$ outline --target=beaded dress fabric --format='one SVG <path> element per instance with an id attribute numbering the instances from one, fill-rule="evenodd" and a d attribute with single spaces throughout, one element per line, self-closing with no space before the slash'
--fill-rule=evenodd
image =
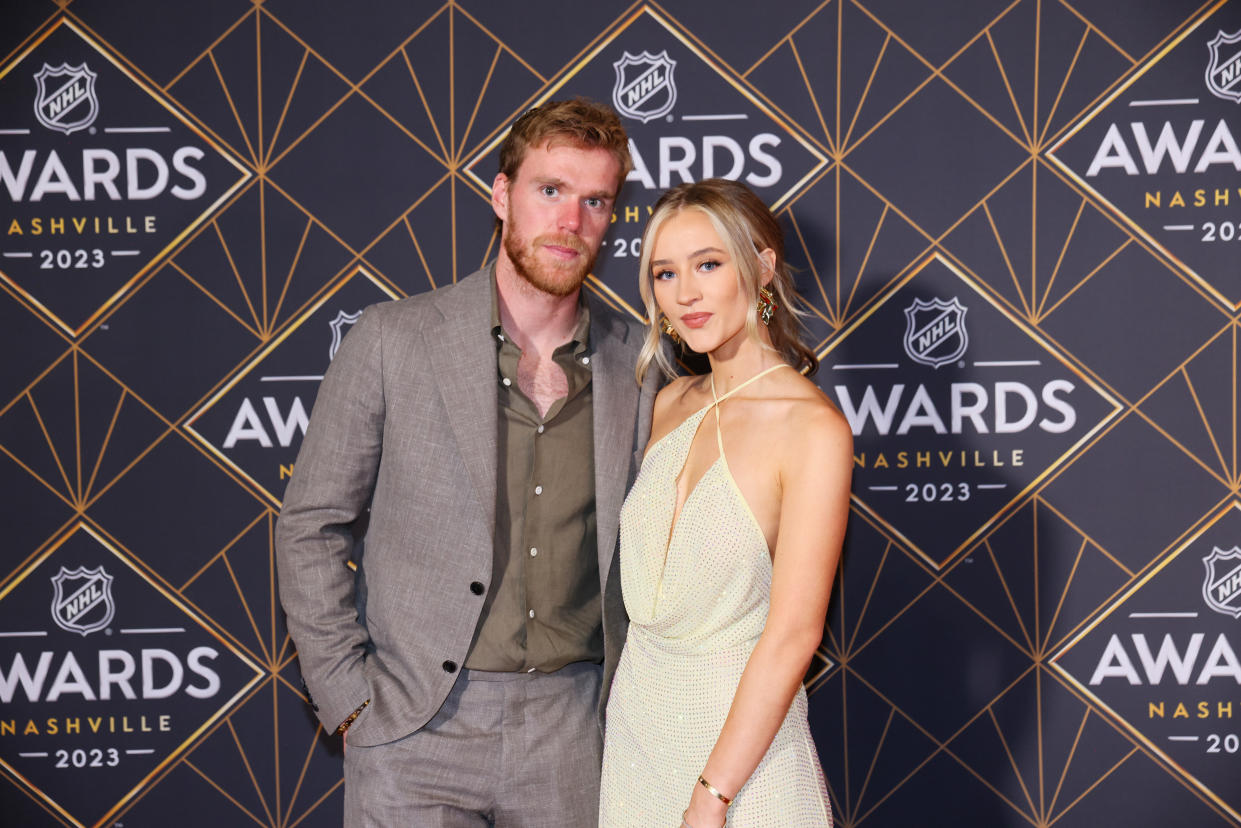
<path id="1" fill-rule="evenodd" d="M 769 607 L 772 567 L 766 539 L 727 467 L 717 407 L 770 368 L 723 395 L 701 409 L 651 447 L 622 508 L 620 530 L 621 580 L 630 626 L 607 706 L 600 812 L 600 828 L 677 828 L 698 778 L 718 738 L 745 665 L 763 629 Z M 784 721 L 764 758 L 728 809 L 729 828 L 820 828 L 831 825 L 830 803 L 807 720 L 807 697 L 800 687 Z M 676 516 L 677 481 L 701 426 L 704 440 L 714 431 L 720 454 L 690 492 Z M 714 430 L 703 420 L 713 411 Z"/>

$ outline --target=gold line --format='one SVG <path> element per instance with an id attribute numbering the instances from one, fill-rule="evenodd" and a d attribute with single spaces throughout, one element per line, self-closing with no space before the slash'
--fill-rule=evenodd
<path id="1" fill-rule="evenodd" d="M 240 600 L 255 637 L 258 642 L 261 653 L 268 664 L 272 663 L 274 654 L 267 648 L 267 644 L 250 607 L 235 571 L 232 567 L 227 553 L 222 553 L 220 558 Z M 267 517 L 265 513 L 259 519 L 251 523 L 251 528 L 261 520 Z"/>
<path id="2" fill-rule="evenodd" d="M 795 234 L 804 251 L 808 254 L 807 259 L 811 273 L 819 290 L 827 315 L 824 320 L 835 329 L 840 327 L 837 321 L 838 317 L 827 294 L 813 256 L 809 256 L 809 250 L 793 209 L 789 209 L 787 213 Z M 813 304 L 803 299 L 813 309 Z"/>
<path id="3" fill-rule="evenodd" d="M 168 266 L 179 272 L 184 278 L 201 291 L 231 316 L 257 339 L 263 340 L 263 334 L 242 318 L 207 289 L 192 277 L 174 260 L 169 260 Z"/>
<path id="4" fill-rule="evenodd" d="M 1072 6 L 1065 0 L 1060 0 L 1061 5 L 1067 9 L 1084 23 L 1088 30 L 1092 31 L 1110 45 L 1126 59 L 1132 64 L 1136 64 L 1137 60 L 1131 56 Z"/>
<path id="5" fill-rule="evenodd" d="M 65 491 L 72 497 L 74 488 L 62 463 L 47 427 L 40 413 L 31 391 L 27 390 L 25 395 L 42 431 L 48 446 L 65 483 Z M 74 500 L 75 508 L 81 509 L 81 502 Z"/>
<path id="6" fill-rule="evenodd" d="M 861 786 L 858 792 L 857 801 L 851 810 L 859 808 L 865 799 L 865 795 L 884 745 L 892 722 L 896 714 L 896 708 L 890 707 L 888 716 L 876 742 L 874 751 Z M 847 773 L 850 767 L 850 763 L 846 761 L 845 768 Z M 846 777 L 846 786 L 848 783 L 848 777 Z M 844 728 L 846 733 L 848 728 Z"/>
<path id="7" fill-rule="evenodd" d="M 1034 36 L 1034 58 L 1032 115 L 1031 124 L 1033 128 L 1031 135 L 1032 142 L 1036 140 L 1036 136 L 1039 131 L 1039 92 L 1041 45 L 1041 28 L 1042 20 L 1041 16 L 1043 0 L 1036 0 L 1035 7 L 1036 18 Z M 1037 147 L 1031 146 L 1033 152 Z"/>
<path id="8" fill-rule="evenodd" d="M 1042 638 L 1040 648 L 1040 656 L 1044 655 L 1051 647 L 1050 641 L 1064 603 L 1071 588 L 1079 567 L 1089 543 L 1087 539 L 1083 537 L 1068 577 L 1065 582 L 1055 609 L 1045 634 Z"/>
<path id="9" fill-rule="evenodd" d="M 843 100 L 843 56 L 844 0 L 838 0 L 836 10 L 835 100 L 834 105 L 834 132 L 827 136 L 829 149 L 837 155 L 837 160 L 843 156 L 846 144 L 841 135 L 841 129 Z"/>
<path id="10" fill-rule="evenodd" d="M 429 186 L 423 194 L 399 216 L 383 229 L 359 252 L 354 255 L 364 256 L 395 228 L 403 222 L 404 218 L 417 208 L 438 189 L 446 180 L 456 177 L 452 171 L 446 171 L 439 179 Z M 456 215 L 454 200 L 451 215 Z M 320 222 L 320 226 L 328 229 Z M 455 235 L 455 220 L 453 224 Z"/>
<path id="11" fill-rule="evenodd" d="M 1014 111 L 1017 116 L 1027 146 L 1032 148 L 1033 142 L 1016 97 L 1006 73 L 1002 60 L 999 55 L 989 28 L 984 32 L 996 64 L 1009 96 Z"/>
<path id="12" fill-rule="evenodd" d="M 89 479 L 81 495 L 83 502 L 87 499 L 94 484 L 107 450 L 126 397 L 126 391 L 122 389 L 118 399 L 93 466 Z"/>
<path id="13" fill-rule="evenodd" d="M 1063 522 L 1084 538 L 1089 538 L 1089 535 L 1048 501 L 1040 497 L 1043 506 L 1051 511 Z M 1096 543 L 1094 547 L 1127 575 L 1127 581 L 1131 581 L 1135 575 L 1135 571 L 1131 570 L 1112 555 L 1102 546 Z M 1124 585 L 1116 590 L 1113 595 L 1123 591 Z M 1117 421 L 1113 425 L 1122 421 L 1123 419 Z M 1107 600 L 1111 601 L 1111 595 Z"/>
<path id="14" fill-rule="evenodd" d="M 1128 237 L 1119 247 L 1067 292 L 1049 309 L 1039 317 L 1040 321 L 1055 312 L 1058 307 L 1074 293 L 1108 264 L 1133 241 L 1132 237 Z"/>
<path id="15" fill-rule="evenodd" d="M 459 146 L 455 146 L 452 161 L 454 169 L 464 153 L 465 146 L 481 105 L 482 100 L 488 89 L 503 48 L 498 44 L 490 66 L 485 77 L 481 88 L 475 97 L 475 104 L 461 138 Z"/>
<path id="16" fill-rule="evenodd" d="M 1235 480 L 1237 476 L 1237 376 L 1237 329 L 1234 324 L 1231 329 L 1232 341 L 1232 366 L 1231 375 L 1232 397 L 1231 401 L 1232 413 L 1232 467 L 1229 474 Z"/>
<path id="17" fill-rule="evenodd" d="M 260 23 L 261 17 L 256 11 L 255 15 L 255 57 L 256 63 L 255 67 L 256 109 L 255 113 L 256 117 L 257 145 L 260 151 L 256 157 L 256 166 L 262 165 L 264 143 L 263 120 L 263 85 L 262 81 L 263 73 L 261 28 Z"/>
<path id="18" fill-rule="evenodd" d="M 219 226 L 218 219 L 211 221 L 211 226 L 216 230 L 216 234 L 224 251 L 233 273 L 251 314 L 257 329 L 263 332 L 264 326 L 258 315 L 239 271 L 232 256 L 228 245 Z"/>
<path id="19" fill-rule="evenodd" d="M 446 163 L 451 160 L 450 154 L 444 142 L 436 121 L 421 85 L 407 53 L 402 47 L 401 53 L 414 84 L 436 138 L 440 145 L 440 150 Z"/>
<path id="20" fill-rule="evenodd" d="M 1022 306 L 1025 311 L 1027 321 L 1032 321 L 1030 308 L 1023 293 L 1020 282 L 1013 267 L 1002 239 L 989 208 L 988 204 L 984 201 L 982 206 L 1010 275 Z"/>
<path id="21" fill-rule="evenodd" d="M 192 69 L 205 58 L 209 57 L 213 50 L 232 34 L 245 20 L 251 14 L 257 11 L 252 8 L 245 13 L 192 60 L 176 75 L 162 87 L 156 86 L 167 94 L 172 94 L 168 91 L 174 86 Z"/>
<path id="22" fill-rule="evenodd" d="M 234 726 L 231 716 L 225 719 L 225 724 L 237 748 L 246 771 L 250 778 L 255 792 L 269 820 L 269 825 L 274 823 L 270 806 L 264 793 L 263 787 L 259 782 L 249 762 L 247 753 Z"/>
<path id="23" fill-rule="evenodd" d="M 1054 816 L 1048 824 L 1053 825 L 1079 802 L 1089 794 L 1101 783 L 1131 757 L 1134 753 L 1138 752 L 1138 747 L 1135 745 L 1126 755 L 1119 760 L 1106 772 L 1093 783 L 1084 791 L 1064 808 L 1058 815 Z"/>
<path id="24" fill-rule="evenodd" d="M 344 782 L 343 775 L 330 789 L 313 802 L 305 812 L 296 820 L 288 824 L 287 828 L 295 828 L 305 819 L 323 802 L 336 791 L 336 789 L 343 786 Z"/>
<path id="25" fill-rule="evenodd" d="M 448 63 L 449 79 L 449 145 L 456 148 L 455 113 L 456 94 L 455 77 L 455 4 L 453 0 L 449 0 L 448 24 L 449 28 L 448 46 L 449 58 Z M 450 162 L 455 162 L 455 158 L 450 158 Z"/>
<path id="26" fill-rule="evenodd" d="M 825 0 L 821 4 L 807 14 L 799 23 L 779 40 L 765 53 L 761 56 L 747 69 L 739 74 L 748 80 L 748 76 L 760 65 L 779 49 L 786 41 L 790 41 L 795 34 L 821 12 L 833 0 Z"/>
<path id="27" fill-rule="evenodd" d="M 265 194 L 266 188 L 260 185 L 258 189 L 260 212 L 259 222 L 260 238 L 260 272 L 262 316 L 262 331 L 264 338 L 270 337 L 273 326 L 273 319 L 269 316 L 268 297 L 268 263 L 266 201 Z"/>
<path id="28" fill-rule="evenodd" d="M 275 150 L 294 96 L 300 84 L 301 79 L 310 54 L 308 50 L 303 50 L 303 54 L 294 78 L 288 90 L 282 110 L 277 123 L 273 131 L 270 142 L 265 151 L 263 161 L 264 169 L 270 167 L 271 155 Z"/>
<path id="29" fill-rule="evenodd" d="M 282 751 L 280 747 L 280 718 L 278 714 L 278 699 L 279 687 L 275 682 L 271 682 L 271 705 L 274 779 L 282 779 L 280 770 Z M 276 812 L 278 825 L 284 825 L 287 816 L 284 801 L 281 795 L 284 786 L 277 786 L 274 796 L 274 805 Z"/>
<path id="30" fill-rule="evenodd" d="M 277 584 L 278 576 L 276 568 L 274 549 L 275 549 L 274 533 L 275 529 L 274 513 L 269 510 L 267 514 L 267 525 L 268 559 L 269 637 L 267 643 L 268 650 L 271 654 L 271 661 L 273 672 L 275 672 L 275 665 L 278 655 L 276 637 L 277 609 L 280 603 L 277 593 Z"/>
<path id="31" fill-rule="evenodd" d="M 875 77 L 885 55 L 888 45 L 892 39 L 890 32 L 885 38 L 878 55 L 876 57 L 862 93 L 855 108 L 849 125 L 841 142 L 842 147 L 850 146 L 849 140 L 857 123 L 861 110 L 864 106 Z"/>
<path id="32" fill-rule="evenodd" d="M 1047 132 L 1050 128 L 1062 97 L 1090 34 L 1089 29 L 1085 29 L 1076 50 L 1059 88 L 1058 92 L 1048 113 L 1047 118 L 1038 137 L 1040 147 L 1045 141 Z"/>
<path id="33" fill-rule="evenodd" d="M 227 84 L 215 59 L 213 53 L 207 53 L 228 103 L 244 141 L 251 162 L 256 168 L 260 165 L 247 131 L 229 91 Z"/>
<path id="34" fill-rule="evenodd" d="M 1181 366 L 1179 372 L 1182 376 L 1191 396 L 1202 423 L 1207 433 L 1225 475 L 1229 474 L 1228 464 L 1225 460 L 1204 410 L 1199 397 L 1185 366 Z"/>
<path id="35" fill-rule="evenodd" d="M 533 75 L 538 81 L 540 86 L 546 85 L 547 79 L 524 59 L 505 44 L 501 38 L 496 35 L 466 9 L 454 4 L 454 11 L 468 20 L 489 37 L 498 43 L 503 49 L 507 53 L 517 61 Z"/>
<path id="36" fill-rule="evenodd" d="M 794 40 L 790 37 L 789 44 L 793 57 L 803 81 L 812 101 L 816 115 L 826 137 L 831 141 L 831 134 L 824 119 L 819 102 L 807 73 L 799 51 Z"/>
<path id="37" fill-rule="evenodd" d="M 270 822 L 266 823 L 257 816 L 253 814 L 234 797 L 218 784 L 214 781 L 203 771 L 198 768 L 189 757 L 183 757 L 181 762 L 197 773 L 213 788 L 228 800 L 253 821 L 257 824 L 266 828 L 270 825 Z"/>
<path id="38" fill-rule="evenodd" d="M 998 697 L 986 706 L 985 710 L 1002 745 L 1010 763 L 1010 767 L 1016 778 L 1032 814 L 1038 813 L 1035 805 L 1006 738 L 994 714 L 994 704 L 1001 697 Z"/>
<path id="39" fill-rule="evenodd" d="M 1036 658 L 1036 647 L 1022 618 L 1006 579 L 996 557 L 990 541 L 990 536 L 983 541 L 982 545 L 986 550 L 995 570 L 1019 628 L 1026 641 L 1027 651 L 1031 658 Z"/>
<path id="40" fill-rule="evenodd" d="M 885 204 L 877 223 L 853 283 L 848 296 L 838 314 L 841 319 L 847 318 L 849 309 L 851 306 L 857 290 L 863 277 L 871 255 L 877 242 L 878 237 L 882 230 L 889 209 L 888 205 Z"/>
<path id="41" fill-rule="evenodd" d="M 282 288 L 272 315 L 273 328 L 278 327 L 277 321 L 293 277 L 301 256 L 310 231 L 315 221 L 307 215 L 307 221 L 297 248 L 285 277 Z"/>
<path id="42" fill-rule="evenodd" d="M 1045 733 L 1043 715 L 1044 711 L 1042 677 L 1043 669 L 1041 665 L 1043 654 L 1039 653 L 1041 668 L 1035 671 L 1037 715 L 1037 737 L 1039 804 L 1037 811 L 1038 818 L 1045 821 L 1047 812 L 1046 803 L 1045 776 L 1044 766 L 1045 762 L 1044 741 Z"/>
<path id="43" fill-rule="evenodd" d="M 1083 198 L 1062 246 L 1059 256 L 1051 274 L 1042 292 L 1042 297 L 1036 309 L 1036 320 L 1042 318 L 1044 307 L 1069 247 L 1074 238 L 1078 224 L 1088 201 Z"/>
<path id="44" fill-rule="evenodd" d="M 80 504 L 83 499 L 81 413 L 81 404 L 80 381 L 78 351 L 74 348 L 74 357 L 72 361 L 73 379 L 74 413 L 74 428 L 76 479 L 74 490 L 74 501 Z"/>
<path id="45" fill-rule="evenodd" d="M 1171 443 L 1185 454 L 1225 487 L 1230 488 L 1230 482 L 1226 476 L 1226 469 L 1222 475 L 1219 470 L 1213 468 L 1186 447 L 1182 442 L 1175 438 L 1141 409 L 1135 408 L 1134 413 L 1144 420 L 1163 436 L 1167 441 Z"/>
<path id="46" fill-rule="evenodd" d="M 414 246 L 420 262 L 433 290 L 437 288 L 435 280 L 432 274 L 422 249 L 414 232 L 408 217 L 408 212 L 402 218 L 407 229 L 411 240 Z"/>
<path id="47" fill-rule="evenodd" d="M 237 533 L 217 552 L 213 555 L 197 570 L 177 588 L 177 593 L 183 593 L 201 576 L 214 566 L 216 562 L 224 556 L 263 519 L 268 515 L 264 512 L 249 522 Z"/>
<path id="48" fill-rule="evenodd" d="M 1086 705 L 1068 756 L 1067 756 L 1050 803 L 1047 807 L 1047 814 L 1054 813 L 1056 803 L 1058 799 L 1068 772 L 1074 758 L 1087 722 L 1093 709 Z"/>
<path id="49" fill-rule="evenodd" d="M 856 642 L 858 633 L 866 616 L 871 599 L 875 592 L 879 580 L 882 575 L 893 544 L 889 541 L 885 546 L 878 566 L 873 576 L 858 616 L 855 620 L 847 642 L 842 640 L 842 644 L 847 648 L 846 652 L 851 655 Z"/>
<path id="50" fill-rule="evenodd" d="M 289 796 L 284 816 L 286 820 L 292 814 L 318 743 L 318 738 L 323 729 L 322 724 L 316 721 L 316 725 L 308 744 L 295 785 Z"/>
<path id="51" fill-rule="evenodd" d="M 0 445 L 0 450 L 32 477 L 47 488 L 51 492 L 77 513 L 71 519 L 76 519 L 80 516 L 81 506 L 75 502 L 62 491 L 51 484 L 3 445 Z"/>
<path id="52" fill-rule="evenodd" d="M 296 207 L 308 216 L 313 218 L 313 214 L 308 210 L 296 199 L 279 185 L 279 183 L 271 179 L 265 179 L 267 184 L 279 192 Z M 329 227 L 316 219 L 317 224 L 346 250 L 353 256 L 358 255 L 354 248 Z"/>

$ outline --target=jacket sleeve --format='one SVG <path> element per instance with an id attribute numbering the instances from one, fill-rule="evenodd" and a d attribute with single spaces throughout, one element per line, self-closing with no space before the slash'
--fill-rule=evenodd
<path id="1" fill-rule="evenodd" d="M 382 313 L 373 306 L 367 309 L 345 338 L 322 381 L 276 527 L 275 547 L 280 597 L 287 616 L 288 629 L 297 648 L 304 682 L 320 721 L 330 733 L 371 695 L 364 670 L 368 633 L 357 613 L 355 576 L 348 566 L 363 526 L 376 479 L 383 441 L 385 417 L 383 373 Z"/>

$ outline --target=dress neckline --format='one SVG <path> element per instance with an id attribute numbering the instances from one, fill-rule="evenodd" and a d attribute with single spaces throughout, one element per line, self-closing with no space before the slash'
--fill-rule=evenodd
<path id="1" fill-rule="evenodd" d="M 719 404 L 729 397 L 735 394 L 747 386 L 765 375 L 781 368 L 791 368 L 792 366 L 786 363 L 780 363 L 761 371 L 749 378 L 722 395 L 717 396 L 714 383 L 714 371 L 709 376 L 710 386 L 713 402 L 706 407 Z"/>

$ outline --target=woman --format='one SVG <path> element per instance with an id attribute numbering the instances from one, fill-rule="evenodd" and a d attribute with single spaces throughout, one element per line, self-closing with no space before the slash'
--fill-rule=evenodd
<path id="1" fill-rule="evenodd" d="M 850 427 L 821 391 L 800 373 L 817 368 L 817 358 L 797 339 L 797 322 L 789 310 L 793 293 L 779 225 L 758 196 L 736 182 L 715 179 L 674 187 L 658 201 L 644 235 L 640 287 L 649 318 L 660 320 L 650 333 L 637 370 L 639 381 L 653 363 L 673 374 L 659 341 L 661 331 L 710 359 L 710 374 L 675 378 L 656 398 L 651 441 L 621 515 L 621 579 L 631 625 L 608 703 L 600 816 L 603 828 L 718 828 L 726 823 L 737 828 L 831 825 L 830 805 L 806 717 L 807 702 L 801 683 L 821 636 L 847 517 L 852 453 Z"/>

